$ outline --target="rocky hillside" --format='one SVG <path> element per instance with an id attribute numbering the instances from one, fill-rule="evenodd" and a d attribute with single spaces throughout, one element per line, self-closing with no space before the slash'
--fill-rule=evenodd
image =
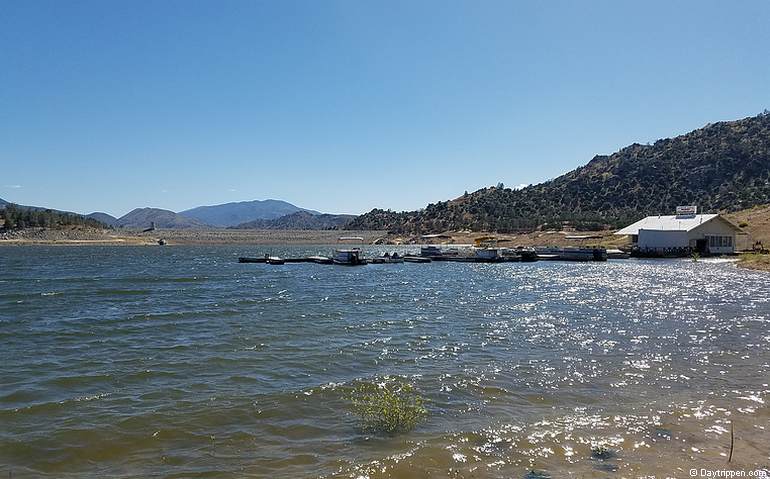
<path id="1" fill-rule="evenodd" d="M 651 145 L 633 144 L 607 156 L 596 156 L 586 165 L 550 181 L 518 190 L 498 187 L 486 188 L 449 201 L 428 205 L 424 210 L 398 213 L 384 210 L 374 210 L 359 217 L 347 226 L 352 229 L 385 229 L 401 233 L 420 233 L 467 229 L 506 232 L 532 230 L 543 226 L 559 228 L 567 221 L 581 229 L 591 229 L 603 226 L 616 227 L 650 214 L 672 213 L 677 205 L 696 204 L 701 211 L 734 211 L 770 202 L 770 113 L 766 113 L 740 120 L 715 123 L 678 137 L 660 140 Z"/>
<path id="2" fill-rule="evenodd" d="M 127 214 L 116 220 L 115 227 L 143 229 L 149 227 L 154 223 L 156 228 L 178 229 L 201 228 L 206 228 L 207 225 L 197 220 L 183 216 L 172 211 L 155 208 L 137 208 Z"/>
<path id="3" fill-rule="evenodd" d="M 299 211 L 294 213 L 270 220 L 259 220 L 243 223 L 232 228 L 239 229 L 268 229 L 319 230 L 342 229 L 357 216 L 351 215 L 315 214 L 304 211 Z"/>
<path id="4" fill-rule="evenodd" d="M 194 219 L 211 226 L 226 227 L 235 226 L 247 222 L 257 220 L 271 220 L 300 211 L 304 211 L 313 214 L 318 214 L 318 212 L 301 208 L 282 200 L 266 199 L 268 200 L 260 200 L 237 202 L 208 206 L 203 206 L 180 212 L 181 215 Z"/>

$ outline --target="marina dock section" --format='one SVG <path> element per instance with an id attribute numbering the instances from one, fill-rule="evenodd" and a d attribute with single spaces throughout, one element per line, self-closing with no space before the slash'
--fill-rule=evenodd
<path id="1" fill-rule="evenodd" d="M 581 247 L 499 248 L 484 247 L 464 248 L 450 248 L 444 249 L 434 245 L 422 246 L 419 252 L 403 254 L 387 252 L 379 256 L 365 257 L 362 248 L 336 249 L 331 256 L 314 255 L 305 257 L 281 258 L 268 254 L 256 257 L 238 257 L 239 263 L 257 263 L 277 265 L 292 263 L 312 263 L 329 265 L 356 266 L 371 264 L 391 264 L 414 263 L 424 264 L 436 262 L 491 263 L 532 262 L 541 260 L 560 261 L 608 261 L 608 251 L 602 247 Z M 622 259 L 628 256 L 619 251 L 611 254 L 612 259 Z"/>

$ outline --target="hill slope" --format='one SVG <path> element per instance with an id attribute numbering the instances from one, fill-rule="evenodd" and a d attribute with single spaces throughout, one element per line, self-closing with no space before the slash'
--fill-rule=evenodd
<path id="1" fill-rule="evenodd" d="M 118 220 L 114 217 L 106 213 L 100 212 L 94 212 L 89 214 L 85 215 L 86 218 L 90 218 L 96 220 L 109 226 L 115 226 Z"/>
<path id="2" fill-rule="evenodd" d="M 564 221 L 570 221 L 579 227 L 590 228 L 604 224 L 614 227 L 631 222 L 646 215 L 671 213 L 677 205 L 698 204 L 700 211 L 733 211 L 770 202 L 770 114 L 766 112 L 757 116 L 734 121 L 716 123 L 675 138 L 659 140 L 653 145 L 634 144 L 608 156 L 596 156 L 586 165 L 550 181 L 517 190 L 493 187 L 480 190 L 453 200 L 429 205 L 425 210 L 398 213 L 376 209 L 359 217 L 347 226 L 352 229 L 387 229 L 397 232 L 419 233 L 466 229 L 507 232 L 534 229 L 545 224 L 558 227 Z"/>
<path id="3" fill-rule="evenodd" d="M 206 228 L 207 225 L 195 219 L 189 218 L 171 211 L 157 208 L 137 208 L 128 213 L 115 221 L 115 226 L 126 228 L 149 228 L 153 222 L 157 228 L 181 229 L 196 228 Z"/>
<path id="4" fill-rule="evenodd" d="M 231 228 L 236 229 L 281 229 L 310 230 L 318 230 L 341 229 L 357 216 L 353 215 L 313 214 L 305 211 L 300 211 L 271 220 L 257 220 L 240 224 Z"/>
<path id="5" fill-rule="evenodd" d="M 61 211 L 38 207 L 33 207 L 25 206 L 4 202 L 0 208 L 0 218 L 3 229 L 7 229 L 22 230 L 28 228 L 46 228 L 56 230 L 71 227 L 85 227 L 97 229 L 107 229 L 107 225 L 95 219 L 91 218 L 75 213 Z"/>
<path id="6" fill-rule="evenodd" d="M 229 203 L 219 205 L 203 206 L 180 212 L 184 216 L 195 219 L 208 225 L 224 227 L 235 226 L 246 222 L 263 219 L 274 219 L 300 211 L 306 211 L 313 214 L 319 214 L 317 212 L 300 208 L 290 203 L 280 200 L 266 199 L 268 200 L 259 200 Z"/>

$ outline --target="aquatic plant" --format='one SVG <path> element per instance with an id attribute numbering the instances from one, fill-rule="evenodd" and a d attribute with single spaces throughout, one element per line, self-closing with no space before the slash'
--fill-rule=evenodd
<path id="1" fill-rule="evenodd" d="M 379 384 L 363 383 L 356 387 L 351 396 L 351 400 L 354 412 L 359 416 L 363 430 L 391 434 L 410 431 L 427 416 L 427 410 L 424 405 L 425 401 L 419 394 L 412 385 L 404 383 L 383 383 Z"/>
<path id="2" fill-rule="evenodd" d="M 592 446 L 591 451 L 591 457 L 595 459 L 602 460 L 606 460 L 613 459 L 617 455 L 615 451 L 605 445 L 601 445 Z"/>
<path id="3" fill-rule="evenodd" d="M 551 477 L 547 472 L 539 470 L 530 470 L 524 475 L 524 479 L 551 479 Z"/>

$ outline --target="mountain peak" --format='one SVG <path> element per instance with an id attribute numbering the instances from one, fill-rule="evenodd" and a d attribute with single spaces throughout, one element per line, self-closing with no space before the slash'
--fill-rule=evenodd
<path id="1" fill-rule="evenodd" d="M 118 220 L 118 219 L 113 216 L 106 213 L 100 212 L 95 212 L 85 215 L 87 217 L 101 222 L 107 225 L 111 226 L 115 226 Z"/>
<path id="2" fill-rule="evenodd" d="M 226 227 L 235 226 L 257 220 L 273 220 L 299 211 L 303 211 L 313 214 L 320 214 L 319 212 L 298 207 L 283 200 L 265 199 L 226 203 L 218 205 L 202 206 L 180 212 L 180 214 L 212 226 Z"/>
<path id="3" fill-rule="evenodd" d="M 135 209 L 118 219 L 114 222 L 115 226 L 127 228 L 145 228 L 149 227 L 153 224 L 158 228 L 180 229 L 205 228 L 207 225 L 195 219 L 187 217 L 172 211 L 158 208 L 145 207 Z"/>

